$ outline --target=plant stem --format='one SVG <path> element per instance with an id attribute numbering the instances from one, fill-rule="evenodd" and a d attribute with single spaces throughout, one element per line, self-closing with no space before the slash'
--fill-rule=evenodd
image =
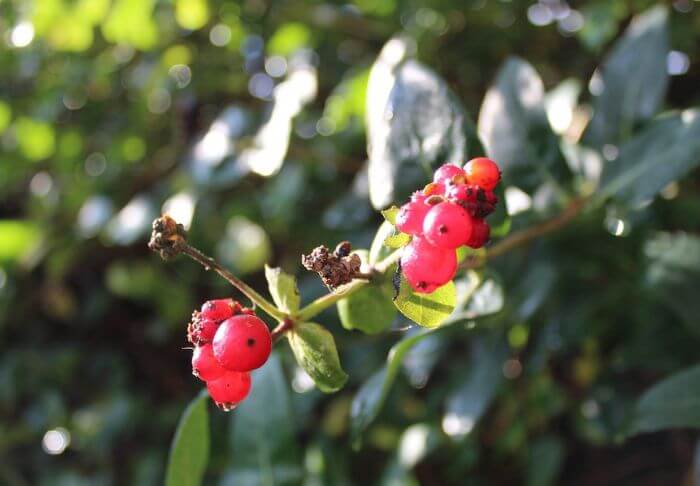
<path id="1" fill-rule="evenodd" d="M 183 253 L 202 265 L 207 270 L 213 270 L 252 301 L 258 307 L 266 313 L 277 320 L 283 322 L 287 318 L 286 314 L 281 311 L 274 305 L 253 289 L 222 266 L 215 260 L 186 243 L 181 249 L 181 253 Z"/>
<path id="2" fill-rule="evenodd" d="M 278 324 L 271 332 L 271 336 L 273 344 L 275 344 L 282 337 L 284 333 L 292 329 L 294 325 L 294 321 L 290 318 L 286 318 Z"/>
<path id="3" fill-rule="evenodd" d="M 590 198 L 585 197 L 574 200 L 562 211 L 554 217 L 539 224 L 517 232 L 507 237 L 496 244 L 489 248 L 484 256 L 465 260 L 460 266 L 460 269 L 469 269 L 481 267 L 489 260 L 493 259 L 506 253 L 517 247 L 525 244 L 536 238 L 554 231 L 565 225 L 580 213 Z"/>

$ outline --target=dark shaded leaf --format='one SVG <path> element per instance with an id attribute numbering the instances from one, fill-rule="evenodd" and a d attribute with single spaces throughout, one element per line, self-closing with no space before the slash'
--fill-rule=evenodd
<path id="1" fill-rule="evenodd" d="M 171 446 L 165 480 L 166 486 L 194 486 L 202 484 L 203 479 L 209 459 L 210 440 L 208 410 L 207 411 L 208 393 L 204 389 L 186 408 L 180 420 Z"/>
<path id="2" fill-rule="evenodd" d="M 298 363 L 314 381 L 319 390 L 327 393 L 336 391 L 343 387 L 348 377 L 341 366 L 333 335 L 323 327 L 316 323 L 306 322 L 296 324 L 293 330 L 287 333 L 290 345 Z"/>

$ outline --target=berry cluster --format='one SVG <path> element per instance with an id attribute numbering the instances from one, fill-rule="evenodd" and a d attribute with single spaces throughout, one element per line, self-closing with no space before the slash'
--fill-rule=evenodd
<path id="1" fill-rule="evenodd" d="M 422 190 L 414 193 L 409 201 L 401 207 L 396 219 L 396 229 L 413 236 L 412 240 L 404 249 L 401 259 L 401 269 L 412 288 L 418 293 L 430 293 L 454 278 L 457 267 L 456 249 L 465 245 L 472 248 L 480 248 L 489 240 L 490 230 L 485 218 L 494 211 L 498 199 L 493 191 L 500 181 L 501 173 L 496 163 L 488 158 L 481 157 L 470 160 L 463 168 L 455 164 L 445 164 L 435 172 L 433 181 Z"/>
<path id="2" fill-rule="evenodd" d="M 205 382 L 210 396 L 220 408 L 227 411 L 232 409 L 248 395 L 251 385 L 250 371 L 261 367 L 267 360 L 270 354 L 272 345 L 271 336 L 267 326 L 252 310 L 244 307 L 232 299 L 220 299 L 206 302 L 199 311 L 195 311 L 191 322 L 188 326 L 188 340 L 195 346 L 192 357 L 192 373 Z"/>

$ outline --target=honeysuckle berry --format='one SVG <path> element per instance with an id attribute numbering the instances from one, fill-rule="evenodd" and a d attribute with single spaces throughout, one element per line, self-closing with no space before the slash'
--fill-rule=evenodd
<path id="1" fill-rule="evenodd" d="M 249 371 L 260 367 L 266 362 L 270 354 L 272 345 L 270 333 L 266 325 L 261 319 L 254 315 L 240 314 L 224 321 L 219 327 L 213 339 L 213 353 L 217 360 L 224 368 L 234 371 Z"/>
<path id="2" fill-rule="evenodd" d="M 472 248 L 477 249 L 482 247 L 488 242 L 490 235 L 490 226 L 482 219 L 478 219 L 476 218 L 473 220 L 472 233 L 469 239 L 467 240 L 466 245 Z"/>
<path id="3" fill-rule="evenodd" d="M 206 385 L 209 394 L 219 408 L 227 411 L 231 410 L 239 403 L 246 398 L 250 391 L 251 387 L 251 378 L 248 372 L 225 371 L 220 377 L 214 380 L 207 381 Z"/>
<path id="4" fill-rule="evenodd" d="M 432 207 L 426 203 L 427 196 L 420 193 L 414 193 L 410 201 L 401 207 L 396 217 L 396 228 L 401 231 L 408 234 L 415 235 L 422 233 L 423 223 L 425 216 Z"/>
<path id="5" fill-rule="evenodd" d="M 457 266 L 456 251 L 438 248 L 430 244 L 425 238 L 415 237 L 404 249 L 401 258 L 401 269 L 406 279 L 414 290 L 419 293 L 430 293 L 451 280 L 454 276 Z"/>
<path id="6" fill-rule="evenodd" d="M 188 327 L 188 340 L 195 345 L 200 345 L 210 343 L 213 339 L 213 338 L 219 325 L 220 324 L 211 319 L 202 319 L 200 314 L 196 313 Z"/>
<path id="7" fill-rule="evenodd" d="M 477 195 L 480 190 L 479 186 L 472 184 L 452 184 L 448 189 L 446 193 L 446 197 L 450 200 L 459 202 L 474 201 L 474 203 L 477 199 Z"/>
<path id="8" fill-rule="evenodd" d="M 479 157 L 468 161 L 464 169 L 468 183 L 477 185 L 486 190 L 493 190 L 498 184 L 501 178 L 501 172 L 496 163 L 491 159 L 484 157 Z"/>
<path id="9" fill-rule="evenodd" d="M 455 176 L 460 177 L 464 177 L 465 173 L 463 169 L 458 165 L 454 164 L 445 164 L 437 169 L 434 174 L 433 178 L 433 182 L 440 184 L 440 183 L 444 184 L 452 180 Z"/>
<path id="10" fill-rule="evenodd" d="M 465 244 L 471 236 L 472 230 L 472 218 L 462 206 L 451 202 L 443 202 L 443 203 L 433 206 L 426 215 L 423 224 L 423 233 L 428 242 L 434 246 L 442 249 L 453 250 Z"/>
<path id="11" fill-rule="evenodd" d="M 217 322 L 224 320 L 234 315 L 235 311 L 240 310 L 240 305 L 231 299 L 219 299 L 215 300 L 211 300 L 204 303 L 201 308 L 201 317 L 204 319 L 210 319 Z"/>
<path id="12" fill-rule="evenodd" d="M 207 344 L 195 347 L 192 357 L 192 373 L 197 377 L 204 381 L 214 380 L 222 376 L 227 370 L 215 359 L 211 344 Z"/>

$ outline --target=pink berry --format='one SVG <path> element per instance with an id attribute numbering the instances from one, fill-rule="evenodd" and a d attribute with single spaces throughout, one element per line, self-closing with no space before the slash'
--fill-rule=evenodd
<path id="1" fill-rule="evenodd" d="M 451 280 L 455 274 L 457 266 L 456 251 L 441 249 L 433 246 L 422 237 L 416 237 L 404 248 L 401 260 L 401 267 L 405 277 L 413 289 L 419 293 L 430 293 Z"/>
<path id="2" fill-rule="evenodd" d="M 209 319 L 220 322 L 234 315 L 234 308 L 236 303 L 231 299 L 219 299 L 215 300 L 211 300 L 204 303 L 201 308 L 201 317 L 204 319 Z"/>
<path id="3" fill-rule="evenodd" d="M 497 165 L 493 160 L 483 157 L 479 157 L 471 160 L 466 164 L 464 169 L 466 174 L 467 182 L 471 184 L 475 184 L 486 190 L 493 190 L 497 185 L 501 178 L 501 172 Z"/>
<path id="4" fill-rule="evenodd" d="M 216 379 L 207 382 L 206 386 L 211 397 L 219 407 L 225 410 L 230 410 L 247 397 L 251 387 L 251 379 L 250 374 L 246 372 L 226 371 L 223 375 Z"/>
<path id="5" fill-rule="evenodd" d="M 434 172 L 433 182 L 438 183 L 446 183 L 451 180 L 456 176 L 465 177 L 465 173 L 463 169 L 458 165 L 454 164 L 445 164 L 436 170 L 435 174 Z"/>
<path id="6" fill-rule="evenodd" d="M 410 201 L 403 205 L 400 209 L 396 217 L 396 226 L 398 230 L 412 235 L 416 235 L 422 233 L 423 221 L 431 207 L 424 202 L 428 198 L 420 193 L 415 193 L 412 197 Z"/>
<path id="7" fill-rule="evenodd" d="M 217 331 L 213 340 L 213 351 L 216 358 L 224 368 L 234 371 L 248 371 L 261 367 L 267 360 L 271 351 L 271 335 L 266 325 L 261 319 L 253 315 L 241 314 L 230 318 L 223 322 Z"/>
<path id="8" fill-rule="evenodd" d="M 433 245 L 439 248 L 446 249 L 455 249 L 465 244 L 471 235 L 472 229 L 472 219 L 465 209 L 456 203 L 448 202 L 444 202 L 432 207 L 426 216 L 423 223 L 423 230 L 425 238 Z"/>
<path id="9" fill-rule="evenodd" d="M 476 201 L 479 188 L 478 186 L 470 184 L 452 184 L 448 189 L 446 194 L 447 198 L 453 201 L 459 201 L 463 202 L 470 201 Z"/>
<path id="10" fill-rule="evenodd" d="M 209 343 L 212 341 L 219 324 L 211 319 L 202 319 L 200 314 L 195 312 L 195 316 L 192 321 L 188 326 L 188 341 L 195 345 L 200 345 Z"/>
<path id="11" fill-rule="evenodd" d="M 194 375 L 204 381 L 214 380 L 223 375 L 227 371 L 218 363 L 213 354 L 211 344 L 207 344 L 195 347 L 192 357 L 192 371 Z"/>
<path id="12" fill-rule="evenodd" d="M 488 241 L 490 237 L 490 226 L 483 219 L 479 219 L 475 218 L 473 221 L 473 226 L 472 233 L 466 245 L 472 248 L 477 249 L 483 247 Z"/>

